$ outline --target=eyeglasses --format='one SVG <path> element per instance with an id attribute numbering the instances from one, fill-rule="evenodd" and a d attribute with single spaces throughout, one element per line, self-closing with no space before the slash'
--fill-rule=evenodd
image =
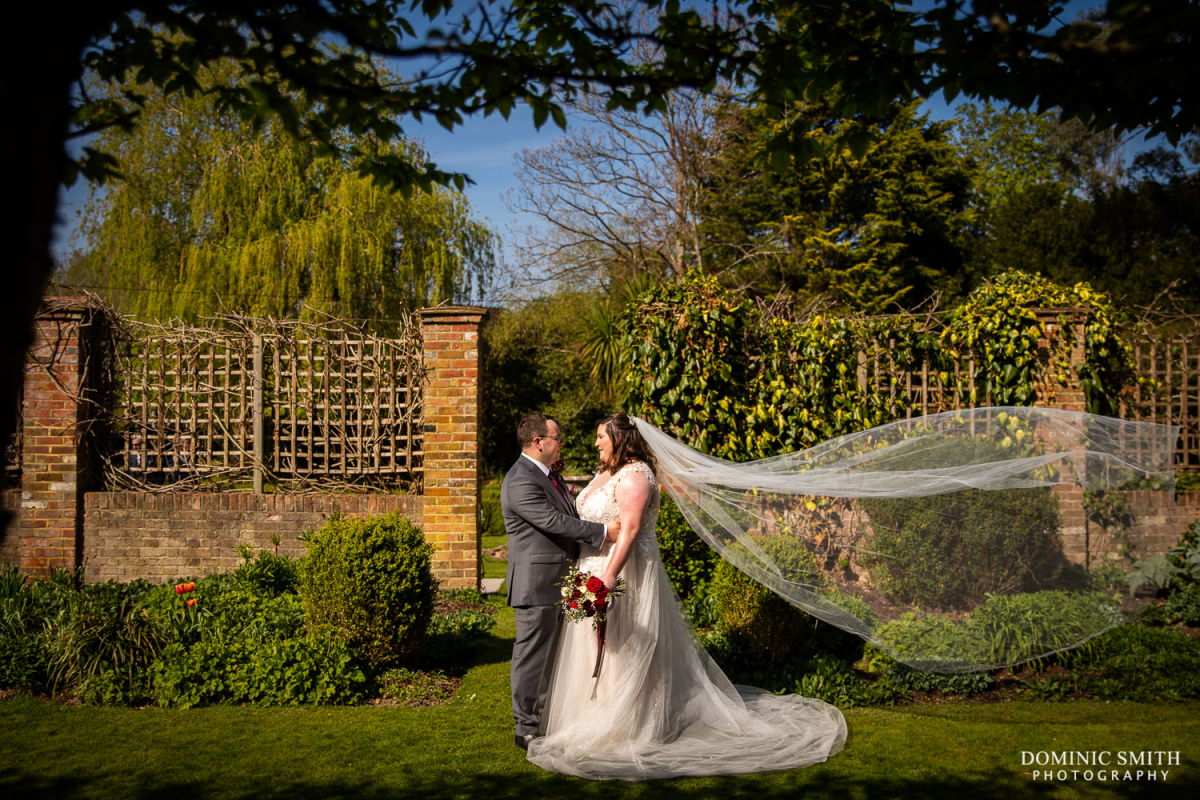
<path id="1" fill-rule="evenodd" d="M 563 436 L 559 435 L 553 436 L 542 436 L 537 438 L 546 439 L 552 439 L 557 441 L 562 444 L 565 441 Z"/>

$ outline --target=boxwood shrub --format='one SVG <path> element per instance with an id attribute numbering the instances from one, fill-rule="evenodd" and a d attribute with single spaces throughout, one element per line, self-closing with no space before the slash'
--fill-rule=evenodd
<path id="1" fill-rule="evenodd" d="M 301 590 L 307 626 L 311 634 L 332 634 L 346 641 L 360 657 L 376 667 L 409 660 L 419 651 L 432 616 L 437 587 L 432 571 L 433 547 L 425 542 L 422 532 L 405 517 L 396 512 L 366 519 L 332 518 L 307 540 L 307 555 L 301 570 Z"/>

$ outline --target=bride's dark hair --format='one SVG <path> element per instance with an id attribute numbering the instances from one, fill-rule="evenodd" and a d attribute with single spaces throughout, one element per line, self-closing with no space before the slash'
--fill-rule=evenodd
<path id="1" fill-rule="evenodd" d="M 603 425 L 612 445 L 611 464 L 600 464 L 600 472 L 615 472 L 625 465 L 633 461 L 641 461 L 649 466 L 652 472 L 656 473 L 656 460 L 632 419 L 625 412 L 618 412 L 605 417 L 597 423 L 597 427 Z"/>

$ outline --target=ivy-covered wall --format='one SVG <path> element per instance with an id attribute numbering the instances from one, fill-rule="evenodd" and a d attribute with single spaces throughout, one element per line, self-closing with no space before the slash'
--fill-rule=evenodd
<path id="1" fill-rule="evenodd" d="M 1009 272 L 971 295 L 965 303 L 947 316 L 852 317 L 821 313 L 796 321 L 765 317 L 759 309 L 710 278 L 698 276 L 648 292 L 627 318 L 623 368 L 627 408 L 705 452 L 738 461 L 770 456 L 906 417 L 957 407 L 1054 404 L 1062 392 L 1081 391 L 1087 411 L 1112 414 L 1122 393 L 1136 381 L 1130 347 L 1118 334 L 1118 313 L 1109 300 L 1084 284 L 1063 288 L 1037 276 Z"/>

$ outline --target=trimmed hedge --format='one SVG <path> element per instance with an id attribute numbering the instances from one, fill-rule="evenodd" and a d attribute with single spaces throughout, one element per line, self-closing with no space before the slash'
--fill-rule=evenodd
<path id="1" fill-rule="evenodd" d="M 425 542 L 422 532 L 407 518 L 396 512 L 367 519 L 333 518 L 307 540 L 308 553 L 301 572 L 301 592 L 309 633 L 332 633 L 346 641 L 362 658 L 377 667 L 411 659 L 420 648 L 432 615 L 438 585 L 432 574 L 432 546 Z"/>

